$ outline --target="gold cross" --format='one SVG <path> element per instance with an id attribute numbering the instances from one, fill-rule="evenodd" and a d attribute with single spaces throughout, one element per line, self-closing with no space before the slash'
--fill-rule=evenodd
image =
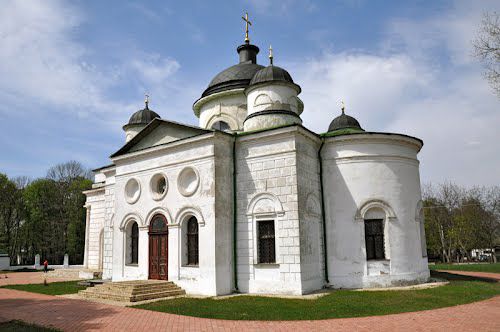
<path id="1" fill-rule="evenodd" d="M 247 11 L 244 18 L 243 16 L 242 18 L 246 23 L 245 39 L 245 43 L 249 43 L 250 41 L 248 33 L 249 31 L 249 25 L 253 25 L 252 24 L 250 20 L 249 22 L 248 13 Z"/>

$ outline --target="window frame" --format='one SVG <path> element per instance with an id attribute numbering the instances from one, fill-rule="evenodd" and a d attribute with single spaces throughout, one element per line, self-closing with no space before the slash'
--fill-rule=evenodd
<path id="1" fill-rule="evenodd" d="M 267 264 L 265 265 L 273 264 L 277 264 L 276 253 L 276 224 L 274 219 L 264 219 L 256 221 L 257 230 L 257 264 Z M 272 248 L 270 256 L 265 259 L 262 254 L 263 246 L 263 241 L 266 241 L 271 240 L 272 244 L 268 245 L 270 249 Z M 261 227 L 265 224 L 272 225 L 272 235 L 270 234 L 262 235 L 261 232 L 262 232 Z"/>
<path id="2" fill-rule="evenodd" d="M 376 261 L 387 260 L 386 248 L 385 247 L 385 219 L 364 219 L 364 231 L 365 247 L 366 261 Z M 371 228 L 366 226 L 376 223 L 380 224 L 381 231 L 377 232 L 373 232 L 373 234 L 368 234 L 367 230 Z M 369 249 L 368 240 L 371 239 L 373 244 L 373 252 Z M 382 255 L 376 255 L 378 251 L 382 251 Z M 375 227 L 370 227 L 373 229 Z"/>
<path id="3" fill-rule="evenodd" d="M 185 247 L 186 253 L 186 262 L 185 266 L 192 267 L 199 267 L 199 224 L 198 220 L 195 216 L 191 216 L 186 220 L 185 235 L 186 239 L 185 243 L 186 249 Z M 195 232 L 191 232 L 190 227 L 194 222 L 196 225 Z M 192 248 L 191 241 L 195 240 L 194 241 L 195 245 L 194 243 L 195 248 Z M 192 249 L 196 252 L 191 252 Z M 191 260 L 194 258 L 194 261 Z"/>
<path id="4" fill-rule="evenodd" d="M 126 244 L 125 242 L 126 247 L 125 254 L 126 252 L 125 259 L 125 265 L 130 266 L 138 266 L 139 260 L 139 251 L 140 233 L 138 221 L 132 220 L 126 229 Z M 134 234 L 134 226 L 136 229 L 136 234 Z"/>

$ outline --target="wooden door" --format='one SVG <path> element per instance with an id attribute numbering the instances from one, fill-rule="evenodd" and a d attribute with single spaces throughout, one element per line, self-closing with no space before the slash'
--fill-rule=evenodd
<path id="1" fill-rule="evenodd" d="M 149 236 L 149 279 L 168 280 L 168 232 L 167 221 L 163 215 L 157 215 L 153 217 L 150 225 Z"/>

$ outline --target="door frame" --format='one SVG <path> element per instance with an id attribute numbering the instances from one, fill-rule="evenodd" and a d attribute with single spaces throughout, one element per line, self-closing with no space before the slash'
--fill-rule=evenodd
<path id="1" fill-rule="evenodd" d="M 151 269 L 152 249 L 153 241 L 156 241 L 158 237 L 164 237 L 166 241 L 166 250 L 165 254 L 166 262 L 166 270 L 165 279 L 160 278 L 160 274 L 158 273 L 159 278 L 153 278 L 156 280 L 168 280 L 168 260 L 169 262 L 168 253 L 168 241 L 169 243 L 168 234 L 168 223 L 166 218 L 163 214 L 159 213 L 153 216 L 150 223 L 149 227 L 148 236 L 148 279 L 153 279 L 151 276 Z M 154 223 L 159 217 L 164 223 L 165 227 L 160 230 L 153 230 Z M 162 257 L 160 254 L 158 257 Z M 157 238 L 154 240 L 152 238 Z M 159 262 L 158 267 L 159 269 Z"/>

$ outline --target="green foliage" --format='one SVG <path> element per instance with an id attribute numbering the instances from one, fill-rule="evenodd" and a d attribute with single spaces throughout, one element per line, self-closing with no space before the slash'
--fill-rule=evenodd
<path id="1" fill-rule="evenodd" d="M 491 283 L 476 281 L 451 281 L 450 284 L 440 287 L 421 290 L 383 291 L 363 291 L 339 290 L 322 297 L 310 300 L 252 296 L 237 296 L 220 299 L 212 298 L 179 298 L 135 306 L 137 308 L 190 316 L 234 320 L 307 320 L 371 316 L 432 309 L 468 303 L 485 299 L 500 294 L 500 287 L 498 283 Z"/>
<path id="2" fill-rule="evenodd" d="M 9 179 L 6 175 L 0 173 L 0 253 L 7 253 L 12 258 L 19 247 L 19 235 L 18 231 L 24 212 L 21 191 L 17 188 L 15 183 Z"/>
<path id="3" fill-rule="evenodd" d="M 496 273 L 500 273 L 500 263 L 485 263 L 481 264 L 459 264 L 461 265 L 453 264 L 441 264 L 429 265 L 430 270 L 442 270 L 465 271 L 479 272 Z"/>
<path id="4" fill-rule="evenodd" d="M 68 281 L 64 282 L 49 282 L 47 286 L 43 284 L 36 284 L 14 285 L 9 285 L 1 287 L 4 288 L 19 290 L 49 295 L 57 295 L 70 294 L 79 293 L 77 292 L 84 289 L 87 287 L 78 285 L 76 281 Z"/>
<path id="5" fill-rule="evenodd" d="M 0 234 L 0 251 L 5 251 L 11 256 L 11 263 L 14 263 L 18 254 L 21 256 L 22 264 L 33 264 L 34 256 L 39 253 L 42 259 L 48 259 L 49 264 L 61 264 L 65 253 L 70 255 L 70 264 L 82 264 L 85 236 L 85 210 L 83 206 L 85 202 L 85 197 L 81 191 L 91 188 L 92 183 L 88 178 L 88 172 L 79 163 L 72 161 L 67 163 L 56 165 L 49 170 L 47 178 L 40 178 L 30 183 L 26 178 L 17 178 L 17 185 L 4 175 L 0 173 L 0 226 L 2 230 Z"/>

